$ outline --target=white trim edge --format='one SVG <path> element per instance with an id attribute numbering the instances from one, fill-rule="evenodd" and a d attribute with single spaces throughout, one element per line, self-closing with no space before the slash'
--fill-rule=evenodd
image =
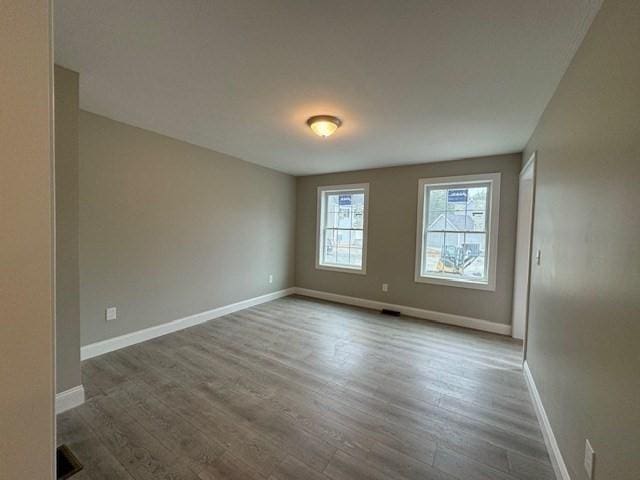
<path id="1" fill-rule="evenodd" d="M 534 406 L 541 428 L 545 442 L 557 480 L 571 480 L 570 476 L 552 429 L 537 388 L 526 360 L 523 362 L 523 372 Z"/>
<path id="2" fill-rule="evenodd" d="M 263 303 L 293 294 L 296 289 L 292 287 L 227 305 L 148 328 L 81 347 L 81 360 L 85 360 L 113 351 L 158 337 L 196 325 L 229 314 Z"/>
<path id="3" fill-rule="evenodd" d="M 83 385 L 80 385 L 56 394 L 55 403 L 55 410 L 56 414 L 59 414 L 81 405 L 85 402 L 85 393 Z"/>
<path id="4" fill-rule="evenodd" d="M 451 325 L 505 335 L 511 335 L 511 326 L 476 318 L 387 303 L 297 287 L 285 289 L 192 315 L 162 324 L 81 347 L 81 360 L 85 360 L 177 331 L 206 322 L 213 319 L 280 298 L 294 294 L 367 308 L 380 310 L 384 308 L 399 311 L 405 315 Z"/>
<path id="5" fill-rule="evenodd" d="M 480 319 L 447 313 L 427 310 L 414 307 L 400 305 L 326 292 L 296 287 L 294 293 L 304 296 L 345 304 L 378 310 L 387 309 L 398 311 L 402 314 L 422 319 L 434 321 L 440 323 L 457 326 L 509 336 L 511 335 L 511 325 L 501 324 Z"/>

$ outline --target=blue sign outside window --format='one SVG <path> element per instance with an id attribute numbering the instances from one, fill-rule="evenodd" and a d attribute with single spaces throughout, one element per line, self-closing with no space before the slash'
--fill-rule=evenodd
<path id="1" fill-rule="evenodd" d="M 339 195 L 339 205 L 342 206 L 347 206 L 351 205 L 351 195 Z"/>
<path id="2" fill-rule="evenodd" d="M 458 189 L 456 190 L 448 190 L 448 203 L 466 203 L 468 196 L 468 189 Z"/>

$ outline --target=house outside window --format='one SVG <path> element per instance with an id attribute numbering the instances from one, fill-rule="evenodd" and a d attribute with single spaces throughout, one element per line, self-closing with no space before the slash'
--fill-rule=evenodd
<path id="1" fill-rule="evenodd" d="M 415 281 L 418 282 L 488 290 L 495 290 L 497 257 L 497 244 L 499 209 L 500 173 L 451 177 L 419 180 L 418 197 L 419 201 L 418 210 Z"/>
<path id="2" fill-rule="evenodd" d="M 352 184 L 350 185 L 328 186 L 318 187 L 318 198 L 316 252 L 316 268 L 321 269 L 363 274 L 366 273 L 367 223 L 368 211 L 368 198 L 369 184 Z"/>

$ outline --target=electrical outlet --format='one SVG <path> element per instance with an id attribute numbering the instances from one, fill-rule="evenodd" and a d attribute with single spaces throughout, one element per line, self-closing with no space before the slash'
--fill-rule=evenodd
<path id="1" fill-rule="evenodd" d="M 105 315 L 106 321 L 111 321 L 116 320 L 117 316 L 117 308 L 115 307 L 108 307 L 106 310 Z"/>
<path id="2" fill-rule="evenodd" d="M 382 290 L 383 292 L 387 292 L 388 290 L 388 285 L 387 283 L 383 283 L 382 286 Z"/>
<path id="3" fill-rule="evenodd" d="M 269 274 L 268 280 L 270 285 L 271 284 L 273 283 L 273 275 L 271 274 Z"/>
<path id="4" fill-rule="evenodd" d="M 594 464 L 595 457 L 595 453 L 588 439 L 586 439 L 585 443 L 585 447 L 584 466 L 587 473 L 589 479 L 593 478 Z"/>

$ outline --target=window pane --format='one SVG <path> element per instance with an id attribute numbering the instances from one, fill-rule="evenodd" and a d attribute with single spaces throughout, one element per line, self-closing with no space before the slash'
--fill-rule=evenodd
<path id="1" fill-rule="evenodd" d="M 343 247 L 348 248 L 350 244 L 350 231 L 348 230 L 336 230 L 336 241 L 337 247 Z"/>
<path id="2" fill-rule="evenodd" d="M 352 195 L 351 193 L 353 205 L 356 206 L 364 206 L 364 193 L 353 193 Z"/>
<path id="3" fill-rule="evenodd" d="M 335 211 L 337 210 L 338 202 L 338 195 L 334 194 L 328 194 L 326 195 L 327 201 L 327 207 L 328 211 Z"/>
<path id="4" fill-rule="evenodd" d="M 471 231 L 486 232 L 486 221 L 487 203 L 489 188 L 486 186 L 469 188 L 469 196 L 467 206 L 467 230 Z"/>
<path id="5" fill-rule="evenodd" d="M 335 263 L 336 259 L 335 230 L 324 230 L 324 243 L 322 257 L 322 263 Z"/>
<path id="6" fill-rule="evenodd" d="M 446 207 L 447 211 L 451 212 L 456 211 L 460 211 L 464 212 L 467 207 L 469 189 L 465 188 L 457 188 L 455 189 L 447 189 Z"/>
<path id="7" fill-rule="evenodd" d="M 337 227 L 342 228 L 351 228 L 351 207 L 340 206 L 338 210 L 337 219 Z"/>
<path id="8" fill-rule="evenodd" d="M 347 246 L 346 248 L 342 247 L 337 247 L 336 252 L 336 261 L 335 263 L 339 265 L 349 265 L 349 249 Z"/>
<path id="9" fill-rule="evenodd" d="M 360 250 L 363 246 L 363 231 L 358 231 L 356 230 L 351 232 L 351 240 L 350 245 L 352 249 L 355 248 L 360 248 Z"/>
<path id="10" fill-rule="evenodd" d="M 422 267 L 423 273 L 434 273 L 438 271 L 437 268 L 438 263 L 441 257 L 444 241 L 444 233 L 437 233 L 427 232 L 424 240 L 423 255 L 423 263 Z"/>
<path id="11" fill-rule="evenodd" d="M 466 234 L 464 245 L 464 262 L 463 277 L 470 280 L 483 280 L 486 275 L 485 269 L 486 261 L 486 234 L 477 234 Z"/>
<path id="12" fill-rule="evenodd" d="M 438 268 L 441 272 L 459 275 L 462 271 L 461 247 L 464 240 L 464 234 L 452 233 L 445 233 L 445 240 L 440 262 Z"/>
<path id="13" fill-rule="evenodd" d="M 328 228 L 333 228 L 337 226 L 337 222 L 338 214 L 337 209 L 333 209 L 335 210 L 328 210 L 326 213 L 325 221 L 326 221 L 325 227 Z"/>
<path id="14" fill-rule="evenodd" d="M 486 232 L 486 214 L 488 187 L 484 187 L 444 189 L 429 189 L 429 209 L 426 230 L 461 232 L 468 231 Z M 439 210 L 443 206 L 445 210 Z"/>
<path id="15" fill-rule="evenodd" d="M 326 220 L 325 227 L 328 228 L 333 228 L 337 226 L 339 210 L 338 201 L 338 196 L 334 194 L 326 194 L 326 204 L 322 207 L 324 207 L 326 211 L 325 222 Z"/>
<path id="16" fill-rule="evenodd" d="M 350 248 L 350 265 L 352 266 L 356 266 L 360 267 L 362 264 L 362 249 L 360 248 L 352 248 L 354 247 Z"/>
<path id="17" fill-rule="evenodd" d="M 363 204 L 359 205 L 354 205 L 352 211 L 352 228 L 357 229 L 362 229 L 364 221 L 364 205 Z"/>
<path id="18" fill-rule="evenodd" d="M 339 207 L 338 204 L 338 196 L 333 194 L 327 194 L 326 197 L 326 209 L 328 213 L 333 213 L 337 212 Z"/>
<path id="19" fill-rule="evenodd" d="M 430 212 L 433 211 L 441 212 L 446 210 L 446 189 L 443 188 L 439 189 L 433 188 L 429 188 L 428 191 L 429 199 L 428 197 L 429 204 L 429 208 Z"/>
<path id="20" fill-rule="evenodd" d="M 485 232 L 486 228 L 486 214 L 484 210 L 480 211 L 468 211 L 466 218 L 466 230 L 470 231 L 481 232 Z"/>
<path id="21" fill-rule="evenodd" d="M 465 210 L 455 210 L 451 211 L 446 211 L 446 226 L 445 230 L 450 231 L 458 231 L 465 232 L 468 223 L 472 223 L 472 219 L 468 216 Z"/>
<path id="22" fill-rule="evenodd" d="M 429 189 L 427 193 L 428 195 L 428 207 L 426 229 L 429 230 L 445 230 L 446 226 L 446 189 L 437 190 Z"/>
<path id="23" fill-rule="evenodd" d="M 480 187 L 468 188 L 468 195 L 467 210 L 486 210 L 487 200 L 488 187 L 484 186 Z"/>
<path id="24" fill-rule="evenodd" d="M 438 200 L 432 201 L 436 193 L 440 194 L 439 196 L 444 199 L 446 194 L 446 190 L 440 190 L 436 191 L 431 191 L 429 195 L 429 211 L 427 215 L 427 221 L 426 230 L 445 230 L 447 227 L 447 221 L 446 202 Z"/>
<path id="25" fill-rule="evenodd" d="M 436 211 L 429 209 L 427 221 L 426 229 L 430 231 L 442 231 L 446 229 L 446 211 Z"/>

